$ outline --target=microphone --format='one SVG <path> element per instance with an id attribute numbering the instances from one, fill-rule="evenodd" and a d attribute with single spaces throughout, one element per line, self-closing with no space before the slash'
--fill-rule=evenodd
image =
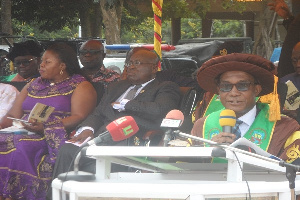
<path id="1" fill-rule="evenodd" d="M 58 179 L 63 181 L 70 180 L 80 181 L 93 180 L 95 179 L 95 174 L 90 173 L 86 172 L 79 172 L 79 161 L 81 157 L 82 154 L 85 155 L 85 152 L 88 146 L 95 145 L 99 146 L 99 145 L 107 143 L 113 141 L 117 142 L 129 138 L 138 132 L 139 129 L 133 117 L 129 116 L 125 116 L 117 119 L 110 123 L 106 126 L 106 131 L 102 133 L 97 137 L 92 140 L 81 146 L 77 155 L 75 158 L 74 163 L 74 171 L 70 172 L 63 173 L 58 175 Z M 84 151 L 84 153 L 81 152 Z"/>
<path id="2" fill-rule="evenodd" d="M 169 142 L 172 138 L 172 133 L 175 128 L 179 128 L 182 124 L 184 120 L 184 116 L 182 112 L 179 110 L 178 110 L 174 109 L 176 110 L 171 110 L 162 121 L 160 128 L 161 127 L 165 129 L 164 140 L 163 138 L 164 144 L 164 146 L 167 146 Z"/>
<path id="3" fill-rule="evenodd" d="M 112 141 L 118 142 L 126 139 L 129 138 L 138 132 L 139 129 L 137 124 L 132 116 L 125 116 L 117 119 L 113 121 L 106 126 L 106 131 L 102 133 L 98 136 L 92 140 L 81 146 L 82 147 L 94 145 L 98 146 L 102 144 L 108 143 Z"/>
<path id="4" fill-rule="evenodd" d="M 234 111 L 229 109 L 225 109 L 221 111 L 220 115 L 219 122 L 222 127 L 223 132 L 232 133 L 232 130 L 236 123 L 236 115 Z"/>
<path id="5" fill-rule="evenodd" d="M 224 149 L 248 155 L 258 158 L 268 161 L 278 164 L 280 164 L 279 163 L 278 159 L 274 159 L 274 157 L 269 157 L 271 158 L 258 154 L 256 154 L 255 150 L 251 148 L 253 150 L 252 152 L 246 149 L 246 150 L 230 146 L 222 144 L 203 138 L 184 133 L 178 130 L 176 130 L 175 129 L 174 134 L 179 136 L 180 137 L 189 139 L 202 142 L 203 143 L 207 143 L 211 145 L 212 146 L 216 146 L 216 148 Z M 214 157 L 224 157 L 224 155 L 222 156 L 211 155 Z M 211 153 L 215 153 L 217 152 L 213 152 Z"/>

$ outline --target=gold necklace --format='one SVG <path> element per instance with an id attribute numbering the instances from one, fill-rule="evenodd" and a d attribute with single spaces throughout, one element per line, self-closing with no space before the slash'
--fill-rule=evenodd
<path id="1" fill-rule="evenodd" d="M 58 83 L 60 83 L 64 81 L 69 79 L 71 77 L 68 77 L 60 81 L 54 82 L 50 82 L 50 86 L 53 86 L 57 84 Z"/>

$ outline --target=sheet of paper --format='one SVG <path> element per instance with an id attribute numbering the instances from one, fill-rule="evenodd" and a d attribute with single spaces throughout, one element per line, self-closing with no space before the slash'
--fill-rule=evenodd
<path id="1" fill-rule="evenodd" d="M 285 109 L 288 110 L 295 110 L 299 108 L 300 102 L 300 94 L 298 90 L 294 84 L 290 81 L 287 81 L 286 84 L 288 87 L 287 95 L 286 96 L 286 100 L 284 106 Z"/>
<path id="2" fill-rule="evenodd" d="M 275 160 L 279 160 L 281 159 L 271 154 L 266 151 L 265 151 L 258 146 L 247 139 L 245 138 L 240 138 L 234 142 L 230 145 L 231 147 L 244 146 L 252 148 L 256 153 L 256 154 L 270 158 L 277 159 Z"/>

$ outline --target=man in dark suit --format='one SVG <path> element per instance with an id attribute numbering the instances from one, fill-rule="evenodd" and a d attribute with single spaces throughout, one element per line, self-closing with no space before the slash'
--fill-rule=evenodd
<path id="1" fill-rule="evenodd" d="M 102 133 L 106 130 L 106 125 L 122 116 L 132 116 L 137 123 L 139 130 L 134 139 L 129 138 L 128 145 L 143 145 L 143 137 L 146 132 L 150 130 L 155 130 L 159 129 L 162 120 L 170 110 L 175 109 L 178 107 L 180 100 L 179 86 L 172 82 L 167 81 L 161 82 L 156 79 L 155 78 L 158 67 L 158 63 L 159 59 L 155 53 L 146 49 L 142 49 L 133 53 L 128 63 L 127 75 L 127 79 L 110 84 L 100 103 L 96 109 L 85 121 L 80 124 L 76 135 L 69 141 L 74 142 L 82 142 L 88 137 L 95 137 Z M 56 178 L 58 174 L 68 171 L 68 169 L 72 160 L 76 154 L 78 147 L 72 144 L 65 144 L 60 150 L 55 166 L 53 174 L 53 178 Z M 85 171 L 93 172 L 95 168 L 95 160 L 88 158 L 81 158 L 79 166 L 79 169 Z M 126 99 L 127 94 L 135 85 L 140 85 L 140 87 L 137 91 L 132 100 Z M 127 145 L 124 141 L 122 144 L 116 144 L 119 145 Z"/>

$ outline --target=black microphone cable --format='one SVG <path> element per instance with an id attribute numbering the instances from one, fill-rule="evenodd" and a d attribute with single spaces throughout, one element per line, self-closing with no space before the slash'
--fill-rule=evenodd
<path id="1" fill-rule="evenodd" d="M 236 154 L 236 152 L 232 151 L 236 158 L 239 165 L 240 169 L 242 173 L 242 177 L 243 177 L 246 183 L 248 191 L 249 196 L 249 200 L 251 200 L 251 196 L 250 187 L 248 182 L 245 176 L 244 175 L 243 170 L 238 157 Z M 246 200 L 247 200 L 247 193 L 246 195 Z"/>

